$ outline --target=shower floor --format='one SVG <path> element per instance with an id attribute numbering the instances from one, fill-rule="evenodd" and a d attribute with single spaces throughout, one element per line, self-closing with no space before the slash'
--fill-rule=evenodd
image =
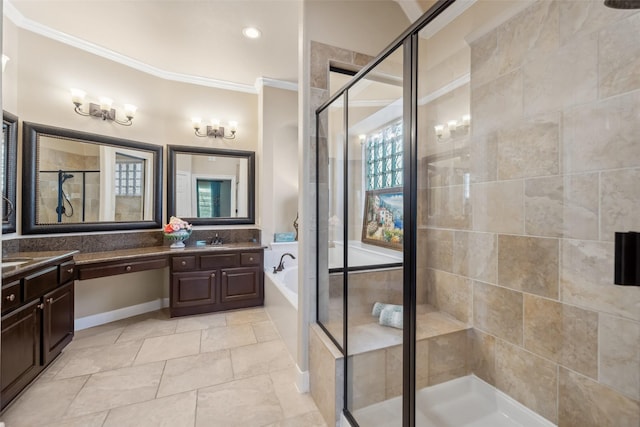
<path id="1" fill-rule="evenodd" d="M 416 395 L 416 427 L 550 427 L 555 425 L 472 374 L 470 375 L 419 390 Z M 361 427 L 402 427 L 402 421 L 400 417 L 402 405 L 401 396 L 354 411 L 353 415 Z"/>

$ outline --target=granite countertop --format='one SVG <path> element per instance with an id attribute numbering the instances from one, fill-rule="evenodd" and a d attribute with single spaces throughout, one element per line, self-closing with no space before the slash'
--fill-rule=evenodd
<path id="1" fill-rule="evenodd" d="M 246 242 L 240 243 L 230 243 L 217 246 L 212 245 L 200 246 L 189 246 L 179 249 L 172 249 L 167 246 L 162 246 L 135 248 L 101 252 L 81 253 L 75 255 L 74 258 L 77 265 L 123 260 L 136 258 L 188 254 L 198 254 L 206 252 L 217 252 L 233 250 L 252 250 L 265 248 L 266 246 L 260 243 Z"/>
<path id="2" fill-rule="evenodd" d="M 48 251 L 26 252 L 17 252 L 8 254 L 2 258 L 3 262 L 2 269 L 2 279 L 34 270 L 35 270 L 47 264 L 58 261 L 65 258 L 78 253 L 78 250 L 64 250 L 62 251 Z M 20 264 L 12 264 L 15 262 Z"/>
<path id="3" fill-rule="evenodd" d="M 52 251 L 20 252 L 10 253 L 3 257 L 2 279 L 34 270 L 44 265 L 72 255 L 77 266 L 97 263 L 131 259 L 150 258 L 161 256 L 188 254 L 197 254 L 213 252 L 262 249 L 267 247 L 261 243 L 243 242 L 241 243 L 230 243 L 221 245 L 189 246 L 179 249 L 172 249 L 167 246 L 146 247 L 99 252 L 91 252 L 81 253 L 77 250 L 65 251 Z"/>

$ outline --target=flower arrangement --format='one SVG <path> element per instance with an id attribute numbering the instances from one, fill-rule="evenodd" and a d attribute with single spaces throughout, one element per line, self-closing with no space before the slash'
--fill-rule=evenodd
<path id="1" fill-rule="evenodd" d="M 192 225 L 185 221 L 177 217 L 172 216 L 168 224 L 163 227 L 163 231 L 166 238 L 174 242 L 169 246 L 172 248 L 185 248 L 184 240 L 188 239 L 192 232 Z"/>
<path id="2" fill-rule="evenodd" d="M 169 233 L 178 232 L 182 230 L 186 230 L 191 231 L 192 229 L 192 225 L 185 221 L 179 218 L 171 215 L 169 223 L 165 225 L 163 229 L 165 233 Z"/>

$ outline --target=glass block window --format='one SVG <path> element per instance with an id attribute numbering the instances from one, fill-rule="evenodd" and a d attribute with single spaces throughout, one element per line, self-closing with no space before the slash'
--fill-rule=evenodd
<path id="1" fill-rule="evenodd" d="M 376 131 L 366 136 L 365 143 L 365 168 L 366 190 L 371 190 L 400 187 L 403 187 L 403 151 L 402 120 L 391 125 Z"/>
<path id="2" fill-rule="evenodd" d="M 115 171 L 114 175 L 115 183 L 115 192 L 116 196 L 143 196 L 145 165 L 145 159 L 125 155 L 118 153 L 116 156 Z"/>

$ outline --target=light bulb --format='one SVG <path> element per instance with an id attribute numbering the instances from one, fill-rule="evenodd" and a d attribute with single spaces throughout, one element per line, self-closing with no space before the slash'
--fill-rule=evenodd
<path id="1" fill-rule="evenodd" d="M 107 97 L 100 97 L 99 101 L 100 103 L 100 109 L 103 111 L 110 111 L 112 106 L 113 100 Z"/>
<path id="2" fill-rule="evenodd" d="M 245 27 L 242 32 L 245 36 L 246 37 L 252 39 L 256 39 L 260 37 L 262 32 L 258 29 L 254 27 Z"/>
<path id="3" fill-rule="evenodd" d="M 455 131 L 457 127 L 457 121 L 455 120 L 451 120 L 447 123 L 449 131 Z"/>
<path id="4" fill-rule="evenodd" d="M 237 121 L 230 121 L 229 123 L 229 127 L 231 132 L 235 132 L 237 131 L 237 127 L 238 123 Z"/>
<path id="5" fill-rule="evenodd" d="M 471 116 L 468 114 L 466 114 L 462 116 L 462 124 L 465 126 L 469 126 L 470 124 Z"/>
<path id="6" fill-rule="evenodd" d="M 125 116 L 128 118 L 132 118 L 134 117 L 137 110 L 137 108 L 135 105 L 129 104 L 125 104 L 124 106 L 125 112 Z"/>
<path id="7" fill-rule="evenodd" d="M 434 128 L 436 135 L 438 138 L 442 137 L 444 129 L 444 125 L 438 124 L 439 125 L 435 125 Z"/>
<path id="8" fill-rule="evenodd" d="M 192 125 L 194 129 L 198 130 L 201 126 L 201 118 L 199 117 L 195 117 L 191 119 L 192 121 Z"/>
<path id="9" fill-rule="evenodd" d="M 220 126 L 220 120 L 218 119 L 211 119 L 212 127 L 214 130 L 218 130 L 218 129 Z"/>
<path id="10" fill-rule="evenodd" d="M 82 105 L 84 101 L 86 94 L 86 92 L 80 89 L 74 88 L 70 89 L 70 90 L 72 98 L 72 102 L 78 106 Z"/>

